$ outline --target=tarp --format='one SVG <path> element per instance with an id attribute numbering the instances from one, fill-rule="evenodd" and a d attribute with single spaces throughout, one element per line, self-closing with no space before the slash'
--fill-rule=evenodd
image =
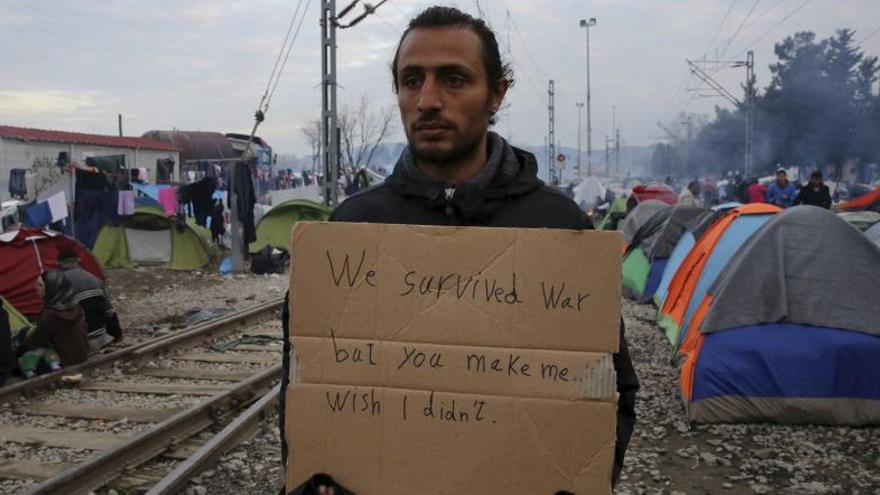
<path id="1" fill-rule="evenodd" d="M 325 221 L 329 217 L 330 209 L 324 205 L 305 199 L 294 199 L 275 206 L 260 218 L 256 226 L 256 241 L 250 244 L 249 253 L 256 253 L 264 247 L 269 245 L 286 249 L 290 252 L 291 229 L 299 221 Z"/>
<path id="2" fill-rule="evenodd" d="M 655 184 L 647 186 L 637 186 L 633 188 L 632 192 L 640 203 L 650 200 L 658 200 L 670 205 L 674 205 L 678 203 L 678 196 L 672 187 L 664 184 Z"/>
<path id="3" fill-rule="evenodd" d="M 157 237 L 148 239 L 136 231 L 162 231 L 163 239 L 170 234 L 171 244 L 170 260 L 166 262 L 165 267 L 176 270 L 192 270 L 208 264 L 215 250 L 210 241 L 210 231 L 196 224 L 193 219 L 187 218 L 184 224 L 177 225 L 174 218 L 166 217 L 162 208 L 150 206 L 137 206 L 133 216 L 123 217 L 121 226 L 106 226 L 102 228 L 95 243 L 94 253 L 104 266 L 121 267 L 131 267 L 136 265 L 136 258 L 152 260 L 167 258 L 158 245 L 165 241 Z M 141 239 L 147 244 L 140 245 Z M 135 258 L 131 257 L 133 248 Z M 138 243 L 132 246 L 132 242 Z"/>
<path id="4" fill-rule="evenodd" d="M 840 205 L 841 208 L 845 210 L 861 210 L 874 209 L 880 206 L 880 187 L 879 187 L 872 191 Z"/>
<path id="5" fill-rule="evenodd" d="M 860 230 L 865 231 L 872 226 L 880 221 L 880 212 L 867 210 L 865 211 L 854 211 L 842 212 L 838 214 L 842 219 L 851 224 Z"/>
<path id="6" fill-rule="evenodd" d="M 707 315 L 701 331 L 708 333 L 740 326 L 781 321 L 861 331 L 880 336 L 880 304 L 876 304 L 880 289 L 880 248 L 831 212 L 814 206 L 797 206 L 777 215 L 741 247 L 710 290 L 715 295 L 713 308 Z"/>
<path id="7" fill-rule="evenodd" d="M 82 267 L 104 281 L 105 277 L 98 261 L 87 248 L 74 239 L 58 232 L 34 228 L 23 228 L 0 235 L 0 294 L 26 316 L 33 317 L 38 316 L 42 309 L 42 301 L 36 291 L 36 279 L 41 273 L 58 267 L 57 258 L 61 251 L 70 250 L 78 253 Z"/>

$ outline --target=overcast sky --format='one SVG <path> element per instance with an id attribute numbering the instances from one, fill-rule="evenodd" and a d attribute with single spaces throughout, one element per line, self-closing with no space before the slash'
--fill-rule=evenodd
<path id="1" fill-rule="evenodd" d="M 118 0 L 0 0 L 0 124 L 111 134 L 117 133 L 117 113 L 123 114 L 125 135 L 138 135 L 150 129 L 170 129 L 250 132 L 255 111 L 298 1 L 294 0 Z M 823 38 L 844 27 L 852 28 L 868 53 L 880 55 L 880 0 L 459 0 L 446 3 L 476 14 L 479 7 L 496 30 L 506 56 L 513 61 L 517 80 L 497 130 L 519 144 L 541 145 L 547 130 L 547 80 L 556 80 L 557 139 L 567 146 L 577 146 L 577 101 L 586 101 L 585 30 L 578 27 L 579 18 L 596 17 L 599 24 L 590 30 L 592 83 L 593 149 L 600 150 L 612 127 L 612 106 L 617 105 L 617 123 L 627 144 L 647 145 L 657 141 L 657 121 L 669 122 L 682 110 L 710 113 L 714 105 L 730 105 L 719 98 L 692 99 L 686 88 L 699 86 L 687 73 L 685 58 L 743 59 L 746 49 L 754 49 L 759 87 L 767 85 L 774 43 L 799 30 L 812 30 Z M 395 105 L 387 65 L 408 18 L 435 1 L 390 0 L 362 23 L 339 33 L 339 103 L 353 102 L 366 93 L 374 105 Z M 279 153 L 307 153 L 299 128 L 320 113 L 319 0 L 302 1 L 310 7 L 260 133 Z M 745 69 L 722 69 L 716 74 L 717 80 L 739 97 Z M 586 150 L 586 113 L 584 109 L 583 145 Z M 403 140 L 398 124 L 393 140 Z"/>

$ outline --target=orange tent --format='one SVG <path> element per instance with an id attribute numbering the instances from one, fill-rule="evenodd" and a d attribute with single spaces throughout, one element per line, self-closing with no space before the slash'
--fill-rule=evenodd
<path id="1" fill-rule="evenodd" d="M 845 210 L 861 210 L 868 209 L 875 203 L 880 202 L 880 186 L 874 190 L 868 193 L 842 204 L 841 208 Z"/>
<path id="2" fill-rule="evenodd" d="M 686 316 L 691 305 L 693 293 L 699 283 L 704 269 L 719 241 L 736 219 L 743 215 L 752 215 L 773 214 L 781 210 L 778 206 L 763 203 L 754 203 L 740 206 L 731 210 L 709 228 L 697 241 L 678 269 L 669 285 L 667 296 L 658 314 L 658 323 L 665 332 L 673 348 L 677 348 L 682 336 L 679 332 L 686 330 L 681 327 L 686 323 Z"/>

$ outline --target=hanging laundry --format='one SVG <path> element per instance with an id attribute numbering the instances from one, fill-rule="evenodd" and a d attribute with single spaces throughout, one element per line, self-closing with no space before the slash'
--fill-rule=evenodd
<path id="1" fill-rule="evenodd" d="M 78 190 L 74 209 L 75 231 L 77 239 L 91 249 L 99 231 L 105 225 L 118 225 L 120 221 L 118 211 L 119 193 L 115 191 L 97 191 L 85 189 Z"/>
<path id="2" fill-rule="evenodd" d="M 158 196 L 158 202 L 162 205 L 166 215 L 173 215 L 176 213 L 178 205 L 177 194 L 177 187 L 170 187 L 159 191 Z"/>
<path id="3" fill-rule="evenodd" d="M 140 167 L 136 169 L 140 172 L 138 176 L 139 180 L 145 183 L 149 183 L 149 177 L 147 169 L 144 167 Z"/>
<path id="4" fill-rule="evenodd" d="M 52 218 L 50 209 L 48 203 L 44 201 L 35 204 L 26 208 L 26 213 L 27 225 L 34 227 L 45 227 L 51 223 L 52 223 Z"/>
<path id="5" fill-rule="evenodd" d="M 191 204 L 192 208 L 192 213 L 197 224 L 203 226 L 207 227 L 207 219 L 211 216 L 213 205 L 212 197 L 216 189 L 216 179 L 208 177 L 206 177 L 195 183 L 185 185 L 178 188 L 178 201 L 182 204 Z"/>
<path id="6" fill-rule="evenodd" d="M 59 192 L 50 197 L 47 201 L 51 215 L 51 222 L 57 222 L 68 217 L 68 207 L 66 199 L 66 195 L 64 191 L 59 191 Z"/>
<path id="7" fill-rule="evenodd" d="M 119 191 L 118 208 L 118 214 L 123 216 L 132 215 L 134 214 L 135 206 L 135 191 Z"/>
<path id="8" fill-rule="evenodd" d="M 247 245 L 256 240 L 254 214 L 254 207 L 256 203 L 256 197 L 250 167 L 243 162 L 240 161 L 235 163 L 233 171 L 234 175 L 233 188 L 232 193 L 236 195 L 237 203 L 237 211 L 232 213 L 238 215 L 238 219 L 242 222 L 243 238 L 245 245 L 245 252 L 247 249 Z"/>
<path id="9" fill-rule="evenodd" d="M 175 164 L 174 160 L 168 159 L 163 159 L 159 158 L 161 159 L 157 159 L 156 168 L 156 183 L 166 183 L 171 181 L 173 177 L 174 165 Z"/>
<path id="10" fill-rule="evenodd" d="M 27 196 L 26 169 L 14 168 L 10 170 L 9 179 L 9 183 L 8 190 L 12 198 L 24 198 Z"/>

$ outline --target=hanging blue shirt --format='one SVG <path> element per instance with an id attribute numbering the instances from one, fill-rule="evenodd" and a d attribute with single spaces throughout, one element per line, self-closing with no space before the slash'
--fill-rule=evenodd
<path id="1" fill-rule="evenodd" d="M 52 218 L 51 211 L 47 202 L 43 201 L 29 206 L 26 210 L 26 222 L 28 226 L 37 227 L 42 228 L 52 223 Z"/>

